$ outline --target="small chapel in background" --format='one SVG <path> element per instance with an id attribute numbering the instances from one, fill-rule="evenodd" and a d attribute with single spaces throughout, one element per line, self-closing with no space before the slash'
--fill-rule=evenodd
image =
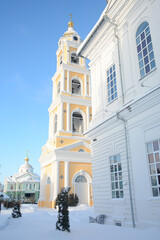
<path id="1" fill-rule="evenodd" d="M 71 187 L 70 193 L 78 194 L 79 202 L 80 203 L 92 205 L 92 183 L 91 160 L 90 142 L 83 134 L 87 129 L 91 120 L 92 115 L 91 102 L 91 96 L 90 73 L 86 66 L 86 60 L 80 57 L 76 57 L 76 52 L 82 41 L 79 35 L 74 29 L 72 20 L 71 18 L 68 24 L 68 29 L 60 39 L 58 43 L 57 58 L 57 70 L 52 79 L 53 85 L 53 95 L 52 102 L 49 108 L 49 133 L 48 140 L 42 148 L 42 152 L 39 161 L 41 165 L 41 179 L 40 198 L 38 203 L 39 207 L 52 207 L 53 209 L 57 195 L 63 187 Z"/>
<path id="2" fill-rule="evenodd" d="M 29 162 L 28 154 L 25 159 L 25 163 L 19 167 L 19 172 L 10 177 L 6 177 L 4 181 L 4 193 L 9 196 L 10 200 L 13 200 L 20 201 L 23 203 L 37 203 L 39 198 L 40 184 L 40 178 L 37 174 L 33 172 L 34 169 L 31 164 L 27 163 Z"/>

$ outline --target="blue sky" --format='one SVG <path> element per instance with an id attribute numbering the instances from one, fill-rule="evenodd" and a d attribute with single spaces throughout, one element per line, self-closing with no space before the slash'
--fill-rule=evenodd
<path id="1" fill-rule="evenodd" d="M 51 104 L 52 92 L 52 83 L 51 79 L 56 70 L 56 52 L 59 39 L 67 29 L 67 24 L 69 21 L 69 14 L 72 13 L 76 31 L 77 31 L 83 40 L 95 24 L 106 5 L 106 0 L 83 0 L 79 1 L 71 0 L 0 0 L 0 28 L 1 32 L 0 43 L 0 105 L 1 109 L 0 120 L 0 177 L 0 182 L 2 182 L 6 176 L 10 176 L 17 172 L 20 165 L 24 163 L 25 154 L 28 149 L 30 161 L 36 173 L 40 174 L 40 165 L 38 161 L 41 151 L 41 147 L 45 144 L 48 137 L 48 108 Z"/>

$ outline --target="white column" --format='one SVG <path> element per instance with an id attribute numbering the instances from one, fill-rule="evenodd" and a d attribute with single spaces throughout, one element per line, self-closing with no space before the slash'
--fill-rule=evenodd
<path id="1" fill-rule="evenodd" d="M 54 187 L 54 200 L 56 200 L 56 198 L 59 192 L 59 162 L 57 161 L 55 161 L 54 176 L 54 184 L 55 182 Z"/>
<path id="2" fill-rule="evenodd" d="M 61 129 L 61 102 L 58 106 L 58 112 L 57 116 L 58 114 L 57 119 L 57 130 L 60 131 Z"/>
<path id="3" fill-rule="evenodd" d="M 70 73 L 71 72 L 67 71 L 67 92 L 70 92 Z"/>
<path id="4" fill-rule="evenodd" d="M 88 93 L 90 97 L 92 93 L 91 90 L 91 79 L 89 75 L 89 81 L 88 79 L 89 87 L 89 93 Z"/>
<path id="5" fill-rule="evenodd" d="M 67 103 L 67 131 L 70 131 L 70 105 L 71 104 Z"/>
<path id="6" fill-rule="evenodd" d="M 45 167 L 41 168 L 41 175 L 40 188 L 40 199 L 38 200 L 43 201 L 44 201 L 45 196 L 44 195 L 45 189 L 45 185 L 44 172 L 44 168 Z"/>
<path id="7" fill-rule="evenodd" d="M 61 102 L 60 105 L 60 120 L 59 118 L 60 122 L 60 130 L 63 130 L 63 102 Z"/>
<path id="8" fill-rule="evenodd" d="M 65 187 L 69 187 L 69 163 L 67 160 L 65 163 L 65 172 L 64 185 Z"/>
<path id="9" fill-rule="evenodd" d="M 69 52 L 69 47 L 67 47 L 67 63 L 71 62 L 70 61 L 69 56 L 70 53 Z"/>
<path id="10" fill-rule="evenodd" d="M 88 95 L 87 92 L 87 75 L 84 75 L 84 94 L 85 96 Z"/>
<path id="11" fill-rule="evenodd" d="M 53 201 L 54 199 L 54 194 L 53 196 L 54 190 L 54 163 L 52 163 L 51 166 L 51 183 L 50 196 L 50 200 Z"/>
<path id="12" fill-rule="evenodd" d="M 65 90 L 65 73 L 66 72 L 62 71 L 61 84 L 61 91 L 64 92 Z"/>
<path id="13" fill-rule="evenodd" d="M 91 108 L 87 107 L 87 128 L 88 130 L 90 119 L 90 109 Z"/>

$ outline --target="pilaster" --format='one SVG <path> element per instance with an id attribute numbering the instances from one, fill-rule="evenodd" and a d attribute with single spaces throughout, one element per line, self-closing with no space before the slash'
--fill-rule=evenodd
<path id="1" fill-rule="evenodd" d="M 67 131 L 70 131 L 70 103 L 67 103 Z"/>
<path id="2" fill-rule="evenodd" d="M 54 200 L 56 200 L 56 198 L 59 192 L 59 161 L 55 161 L 54 176 L 54 183 L 55 181 L 54 188 Z"/>
<path id="3" fill-rule="evenodd" d="M 70 73 L 71 72 L 67 71 L 67 92 L 70 92 Z"/>
<path id="4" fill-rule="evenodd" d="M 69 162 L 67 161 L 65 161 L 65 174 L 64 185 L 65 187 L 69 187 Z"/>

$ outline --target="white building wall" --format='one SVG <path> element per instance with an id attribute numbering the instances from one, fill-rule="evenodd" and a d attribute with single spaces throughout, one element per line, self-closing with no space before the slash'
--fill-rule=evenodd
<path id="1" fill-rule="evenodd" d="M 122 1 L 117 1 L 111 10 L 107 14 L 111 21 L 106 21 L 104 25 L 100 28 L 81 53 L 91 60 L 90 64 L 92 87 L 92 114 L 93 118 L 89 129 L 86 135 L 91 139 L 92 143 L 93 192 L 94 208 L 97 213 L 105 213 L 107 217 L 106 223 L 114 224 L 114 220 L 120 220 L 123 226 L 133 226 L 133 216 L 137 227 L 152 225 L 160 225 L 160 197 L 152 197 L 150 177 L 148 162 L 146 152 L 146 142 L 160 138 L 160 117 L 159 113 L 160 105 L 160 101 L 157 96 L 160 95 L 160 64 L 159 44 L 160 34 L 160 29 L 158 25 L 160 21 L 160 13 L 159 15 L 160 4 L 159 0 L 147 0 L 128 1 L 124 0 Z M 140 78 L 140 74 L 136 44 L 136 32 L 141 23 L 145 21 L 149 23 L 156 64 L 156 68 L 142 79 Z M 110 169 L 109 157 L 116 154 L 121 154 L 123 174 L 124 199 L 112 199 L 111 194 Z M 115 63 L 116 67 L 118 98 L 108 104 L 107 97 L 107 81 L 106 72 L 110 66 Z M 127 159 L 127 153 L 125 137 L 124 124 L 122 120 L 118 120 L 116 114 L 118 110 L 126 121 L 129 162 L 129 170 L 131 178 L 131 196 L 130 198 Z M 119 39 L 119 47 L 115 34 L 113 22 L 117 24 L 116 33 Z M 131 197 L 133 201 L 133 214 L 131 214 Z M 124 90 L 124 105 L 123 100 L 122 90 Z"/>

